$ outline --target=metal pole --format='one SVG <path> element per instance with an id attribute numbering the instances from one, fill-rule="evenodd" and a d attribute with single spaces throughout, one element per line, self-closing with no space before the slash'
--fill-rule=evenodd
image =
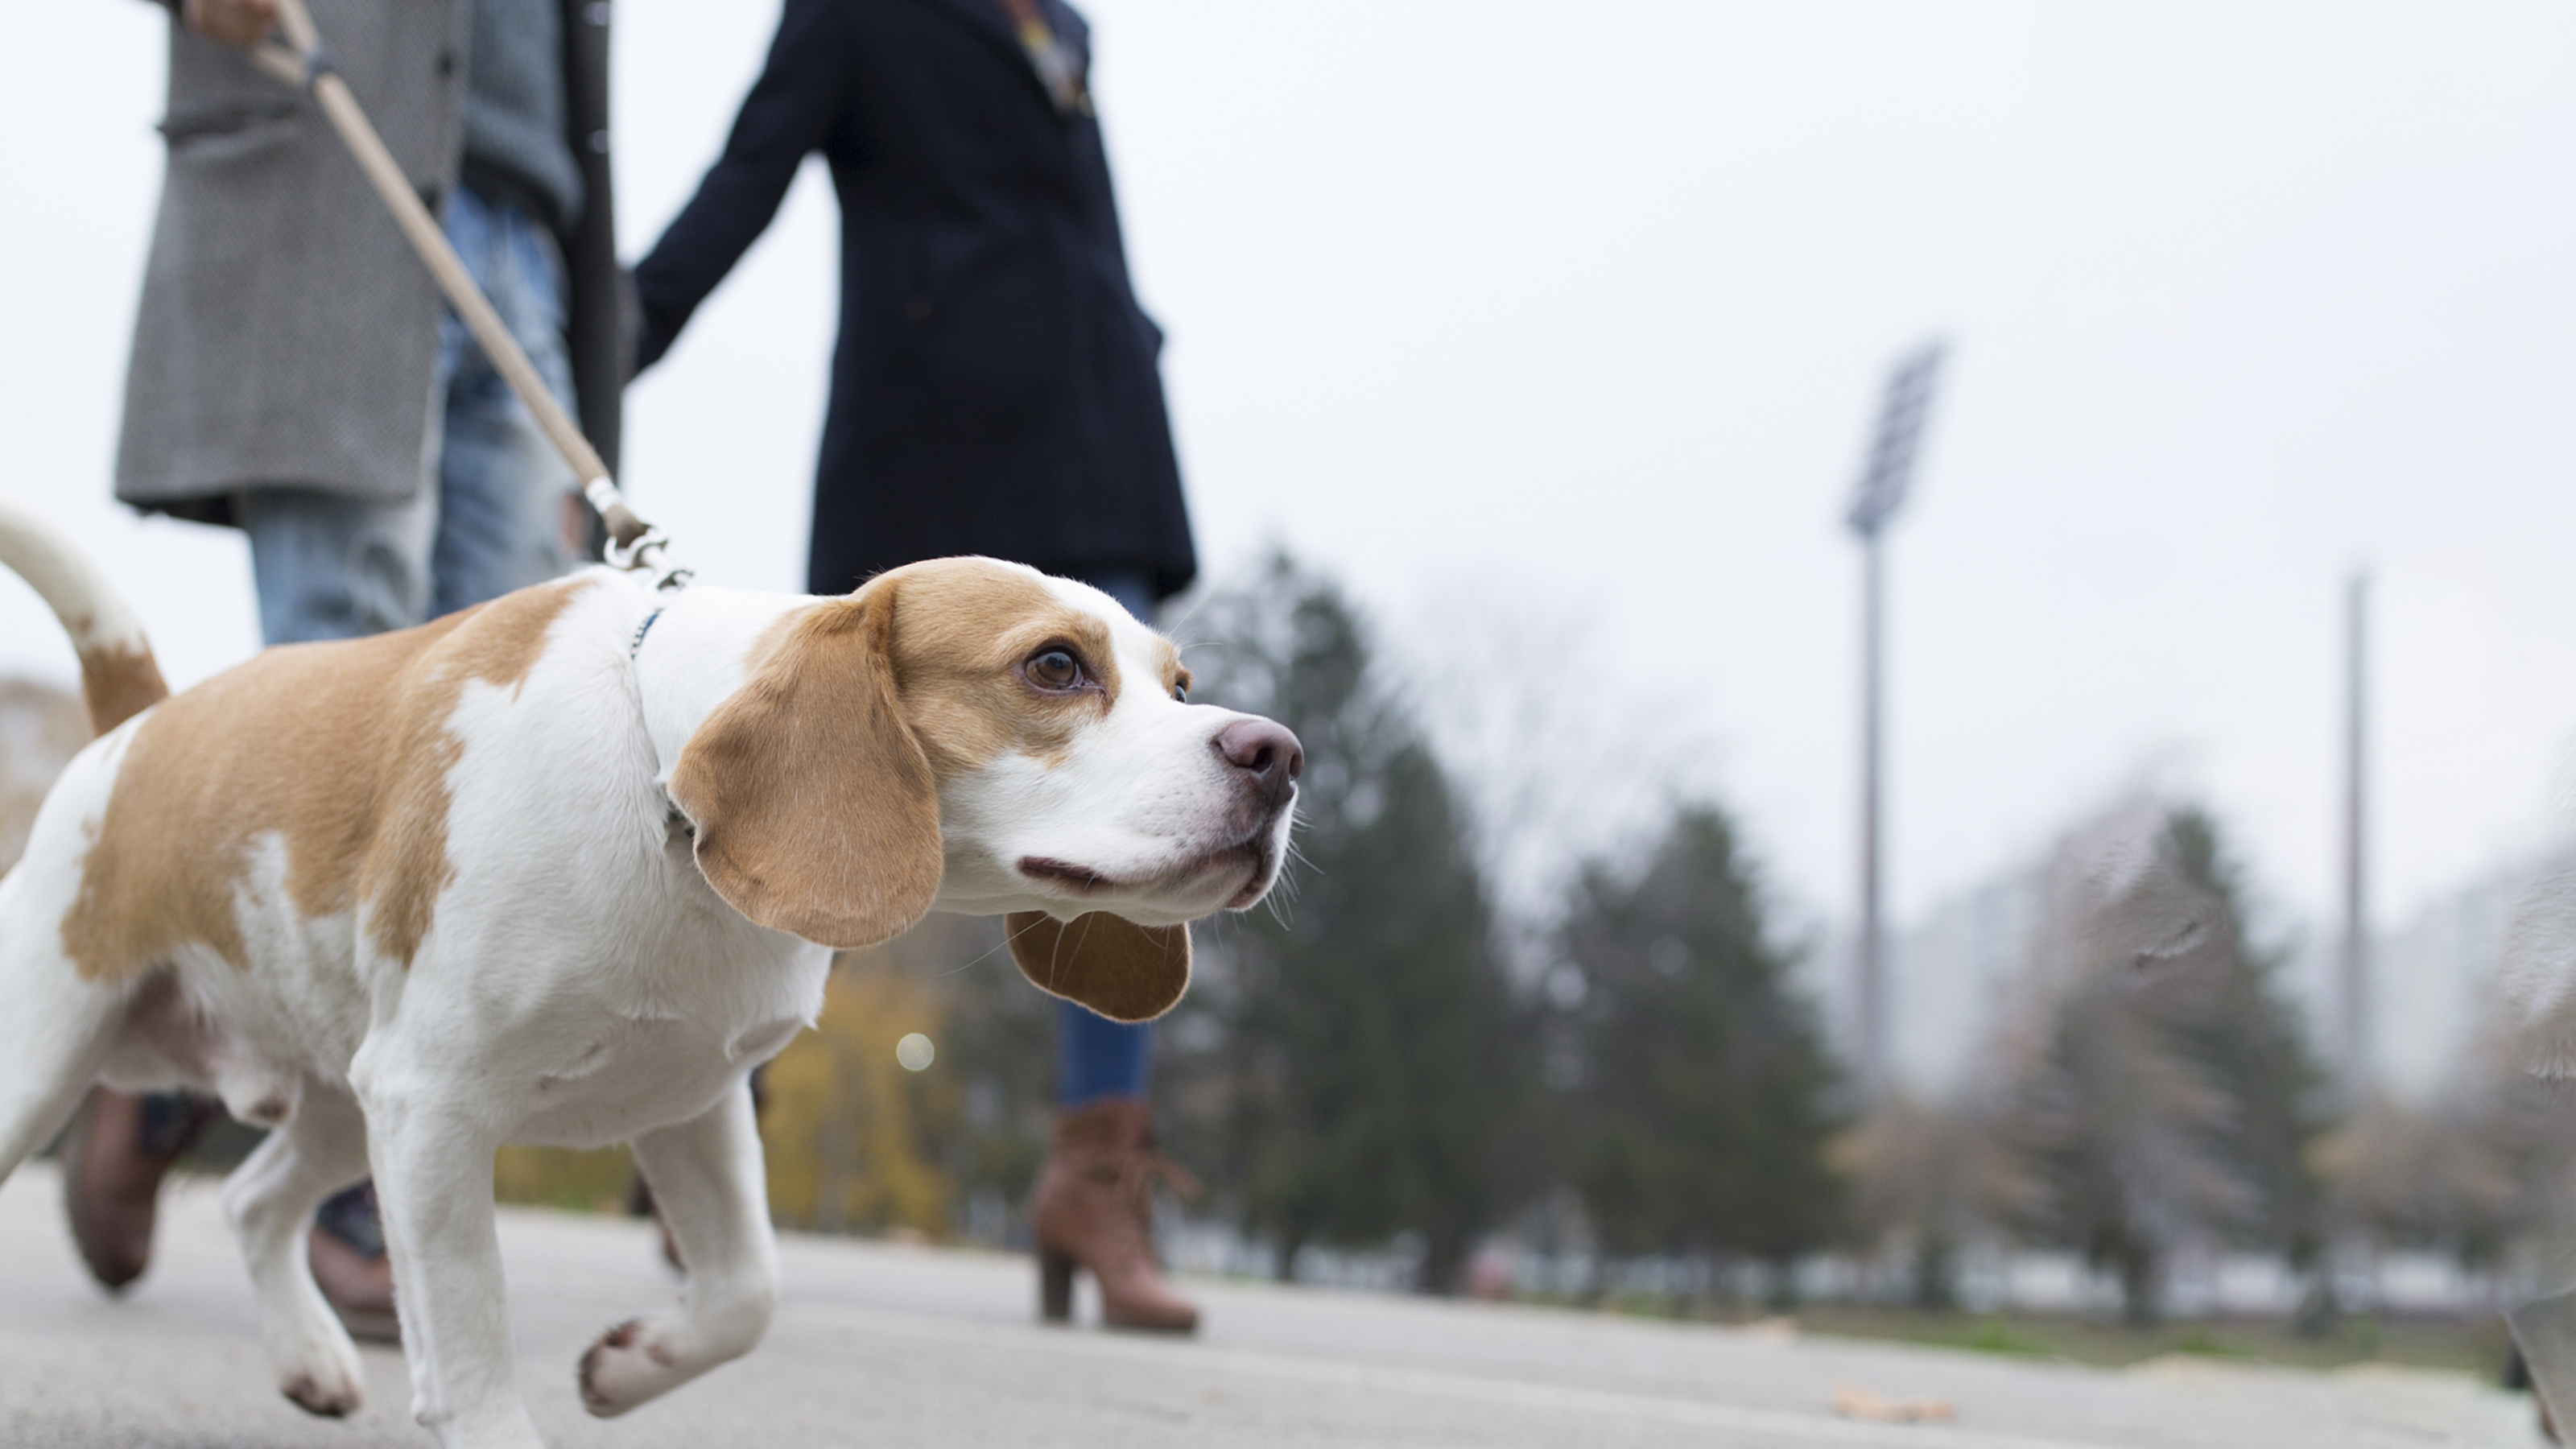
<path id="1" fill-rule="evenodd" d="M 1882 878 L 1883 828 L 1884 601 L 1881 534 L 1907 494 L 1945 348 L 1937 339 L 1899 360 L 1888 376 L 1871 445 L 1845 521 L 1863 545 L 1863 699 L 1861 860 L 1854 1046 L 1864 1096 L 1875 1100 L 1896 1076 L 1888 1056 L 1889 1009 Z"/>
<path id="2" fill-rule="evenodd" d="M 2345 818 L 2343 874 L 2343 932 L 2340 972 L 2343 1042 L 2348 1084 L 2356 1100 L 2368 1090 L 2372 1077 L 2366 855 L 2367 640 L 2369 577 L 2366 571 L 2356 571 L 2348 583 L 2346 617 L 2347 659 Z"/>
<path id="3" fill-rule="evenodd" d="M 1879 533 L 1872 529 L 1863 539 L 1863 648 L 1862 815 L 1860 836 L 1858 977 L 1858 1052 L 1864 1089 L 1871 1098 L 1879 1096 L 1891 1074 L 1886 1061 L 1886 982 L 1882 920 L 1883 644 L 1882 548 Z"/>

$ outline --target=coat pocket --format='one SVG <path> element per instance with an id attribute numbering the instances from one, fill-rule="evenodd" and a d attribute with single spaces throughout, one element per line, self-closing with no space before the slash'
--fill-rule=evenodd
<path id="1" fill-rule="evenodd" d="M 286 145 L 302 131 L 302 121 L 297 106 L 289 102 L 270 107 L 230 107 L 172 115 L 159 125 L 172 161 L 212 163 L 259 155 Z"/>

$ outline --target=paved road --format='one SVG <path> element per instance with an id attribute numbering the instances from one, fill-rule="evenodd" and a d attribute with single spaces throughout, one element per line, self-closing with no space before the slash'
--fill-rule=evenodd
<path id="1" fill-rule="evenodd" d="M 712 1449 L 856 1445 L 1274 1449 L 1278 1446 L 1683 1446 L 2040 1449 L 2189 1446 L 2193 1449 L 2358 1449 L 2536 1445 L 2519 1401 L 2460 1377 L 2383 1369 L 2317 1374 L 2178 1362 L 2116 1372 L 1774 1333 L 1646 1323 L 1584 1314 L 1241 1285 L 1198 1284 L 1208 1328 L 1192 1343 L 1033 1327 L 1031 1268 L 1019 1258 L 799 1237 L 784 1243 L 785 1303 L 768 1342 L 751 1356 L 617 1422 L 592 1421 L 577 1406 L 571 1367 L 595 1331 L 671 1294 L 642 1227 L 626 1222 L 508 1209 L 501 1221 L 526 1392 L 544 1432 L 562 1449 Z M 60 1226 L 56 1178 L 32 1166 L 0 1189 L 0 1444 L 13 1449 L 386 1449 L 430 1443 L 408 1420 L 406 1374 L 397 1352 L 368 1349 L 369 1406 L 348 1422 L 312 1421 L 275 1394 L 259 1347 L 246 1283 L 208 1183 L 174 1190 L 155 1270 L 125 1301 L 107 1301 L 83 1277 Z M 1830 1406 L 1844 1386 L 1889 1399 L 1941 1396 L 1958 1408 L 1949 1426 L 1873 1424 L 1835 1417 Z"/>

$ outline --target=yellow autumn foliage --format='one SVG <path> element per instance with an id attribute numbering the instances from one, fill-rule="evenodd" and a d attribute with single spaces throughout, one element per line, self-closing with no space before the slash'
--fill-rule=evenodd
<path id="1" fill-rule="evenodd" d="M 897 1044 L 909 1033 L 939 1041 L 946 1020 L 942 1001 L 924 981 L 880 951 L 847 955 L 831 977 L 816 1028 L 795 1040 L 769 1067 L 763 1128 L 772 1216 L 781 1225 L 827 1232 L 906 1230 L 941 1238 L 951 1231 L 957 1196 L 955 1179 L 938 1163 L 939 1149 L 955 1141 L 960 1099 L 954 1073 L 935 1059 L 922 1071 L 907 1070 L 897 1058 Z"/>
<path id="2" fill-rule="evenodd" d="M 576 1211 L 607 1212 L 619 1210 L 627 1198 L 632 1177 L 630 1154 L 625 1146 L 589 1151 L 534 1146 L 504 1146 L 496 1155 L 494 1187 L 497 1201 L 538 1205 Z"/>

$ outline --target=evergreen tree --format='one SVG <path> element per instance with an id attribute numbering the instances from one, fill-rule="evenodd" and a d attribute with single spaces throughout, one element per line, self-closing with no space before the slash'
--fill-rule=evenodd
<path id="1" fill-rule="evenodd" d="M 1839 1185 L 1823 1160 L 1824 1143 L 1835 1126 L 1826 1102 L 1835 1078 L 1808 1005 L 1789 989 L 1789 961 L 1765 930 L 1759 896 L 1727 818 L 1712 806 L 1681 810 L 1641 871 L 1629 876 L 1599 865 L 1584 872 L 1562 937 L 1567 962 L 1555 968 L 1548 992 L 1564 1008 L 1550 1078 L 1564 1092 L 1570 1174 L 1608 1254 L 1670 1253 L 1785 1263 L 1828 1240 L 1841 1205 Z"/>
<path id="2" fill-rule="evenodd" d="M 1185 1141 L 1240 1205 L 1246 1228 L 1275 1239 L 1284 1276 L 1306 1243 L 1372 1247 L 1409 1233 L 1423 1244 L 1422 1287 L 1454 1290 L 1475 1239 L 1504 1208 L 1505 1133 L 1517 1110 L 1516 1020 L 1462 806 L 1405 706 L 1380 677 L 1362 621 L 1337 588 L 1279 557 L 1245 589 L 1210 600 L 1195 632 L 1212 641 L 1189 654 L 1200 698 L 1268 714 L 1297 731 L 1309 757 L 1299 801 L 1298 866 L 1275 907 L 1205 932 L 1208 990 L 1185 1037 L 1199 1038 L 1199 1050 L 1174 1065 L 1173 1094 L 1203 1113 Z"/>

